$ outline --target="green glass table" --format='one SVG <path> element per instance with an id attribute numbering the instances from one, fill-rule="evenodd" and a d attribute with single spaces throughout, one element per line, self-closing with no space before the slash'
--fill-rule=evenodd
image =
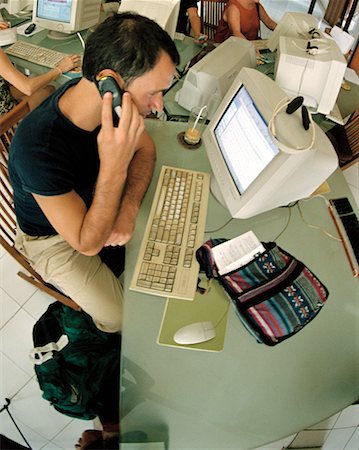
<path id="1" fill-rule="evenodd" d="M 177 134 L 184 130 L 185 124 L 147 119 L 147 128 L 157 145 L 158 155 L 154 177 L 141 207 L 134 236 L 128 245 L 125 275 L 125 295 L 122 349 L 121 406 L 121 429 L 124 434 L 135 430 L 145 432 L 149 440 L 166 442 L 169 450 L 220 449 L 250 449 L 278 440 L 324 420 L 357 400 L 359 391 L 359 297 L 358 280 L 353 277 L 341 243 L 331 239 L 319 230 L 310 228 L 303 220 L 297 207 L 292 208 L 289 224 L 280 237 L 276 238 L 286 226 L 289 212 L 288 208 L 279 208 L 246 220 L 233 220 L 219 231 L 214 231 L 224 225 L 229 218 L 227 210 L 210 195 L 205 239 L 212 237 L 230 238 L 252 229 L 262 242 L 275 240 L 278 244 L 304 262 L 327 287 L 330 293 L 328 301 L 317 318 L 299 333 L 274 347 L 258 344 L 242 325 L 233 309 L 229 307 L 223 350 L 215 352 L 196 351 L 159 345 L 157 341 L 166 302 L 165 298 L 135 292 L 128 289 L 149 211 L 160 168 L 163 164 L 209 172 L 210 168 L 203 145 L 197 150 L 187 150 L 178 143 Z M 304 220 L 336 234 L 335 228 L 323 199 L 316 198 L 309 201 L 301 201 L 300 205 Z M 346 196 L 355 204 L 341 171 L 337 170 L 328 180 L 331 191 L 327 198 Z"/>

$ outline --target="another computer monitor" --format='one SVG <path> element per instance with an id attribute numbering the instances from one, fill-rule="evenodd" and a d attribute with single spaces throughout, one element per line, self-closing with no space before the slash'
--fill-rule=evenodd
<path id="1" fill-rule="evenodd" d="M 8 0 L 4 2 L 0 2 L 0 8 L 4 7 L 10 15 L 11 14 L 17 14 L 20 16 L 26 16 L 31 13 L 33 4 L 33 0 Z"/>
<path id="2" fill-rule="evenodd" d="M 189 110 L 196 106 L 202 106 L 207 105 L 207 117 L 211 119 L 224 96 L 242 67 L 250 67 L 254 68 L 256 64 L 255 46 L 249 41 L 232 36 L 225 41 L 205 56 L 190 68 L 184 80 L 182 88 L 177 92 L 175 98 L 179 105 Z"/>
<path id="3" fill-rule="evenodd" d="M 178 19 L 180 4 L 180 0 L 122 0 L 120 4 L 118 12 L 132 11 L 149 18 L 153 20 L 159 24 L 170 36 L 173 40 L 175 33 Z"/>
<path id="4" fill-rule="evenodd" d="M 279 21 L 276 27 L 270 35 L 266 45 L 273 52 L 278 48 L 280 36 L 287 36 L 301 38 L 322 37 L 322 33 L 318 27 L 318 22 L 314 16 L 310 14 L 297 12 L 286 12 Z"/>
<path id="5" fill-rule="evenodd" d="M 331 38 L 325 39 L 316 39 L 306 40 L 280 36 L 275 66 L 275 79 L 277 84 L 290 96 L 303 96 L 305 105 L 309 107 L 312 111 L 324 114 L 329 114 L 334 108 L 343 80 L 347 64 L 346 60 L 335 41 Z"/>
<path id="6" fill-rule="evenodd" d="M 55 39 L 65 39 L 77 32 L 88 28 L 98 23 L 100 14 L 100 10 L 101 0 L 34 0 L 33 17 L 33 22 L 44 28 L 49 30 L 48 36 Z"/>
<path id="7" fill-rule="evenodd" d="M 323 131 L 315 124 L 311 124 L 307 132 L 303 127 L 300 108 L 290 116 L 284 109 L 275 116 L 275 140 L 268 126 L 278 104 L 286 98 L 285 92 L 271 79 L 257 70 L 243 67 L 203 134 L 203 139 L 212 170 L 211 187 L 213 193 L 222 204 L 226 206 L 233 218 L 248 218 L 280 206 L 285 206 L 295 201 L 309 196 L 321 185 L 338 166 L 338 159 L 333 147 Z"/>

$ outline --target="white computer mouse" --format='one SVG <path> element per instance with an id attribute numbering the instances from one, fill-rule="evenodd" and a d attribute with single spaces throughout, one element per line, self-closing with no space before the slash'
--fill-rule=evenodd
<path id="1" fill-rule="evenodd" d="M 216 335 L 215 329 L 212 322 L 208 321 L 198 322 L 190 324 L 179 329 L 175 334 L 173 338 L 175 342 L 182 345 L 195 344 L 201 343 L 209 340 L 214 338 Z"/>

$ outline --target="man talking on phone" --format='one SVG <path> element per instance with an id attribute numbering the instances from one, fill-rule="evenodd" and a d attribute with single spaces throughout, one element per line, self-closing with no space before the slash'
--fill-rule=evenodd
<path id="1" fill-rule="evenodd" d="M 144 126 L 144 117 L 154 110 L 161 111 L 163 106 L 162 94 L 171 84 L 179 58 L 175 45 L 166 32 L 150 19 L 132 13 L 122 13 L 110 17 L 96 28 L 86 42 L 81 78 L 69 81 L 22 121 L 13 139 L 10 151 L 9 171 L 14 193 L 15 208 L 18 224 L 16 246 L 41 276 L 71 298 L 92 317 L 97 327 L 106 332 L 121 332 L 123 289 L 118 278 L 104 261 L 103 253 L 112 248 L 119 249 L 131 239 L 140 205 L 151 179 L 155 161 L 155 147 Z M 109 92 L 99 89 L 104 78 L 110 80 L 112 87 Z M 123 100 L 121 106 L 114 112 L 112 102 L 114 95 Z"/>

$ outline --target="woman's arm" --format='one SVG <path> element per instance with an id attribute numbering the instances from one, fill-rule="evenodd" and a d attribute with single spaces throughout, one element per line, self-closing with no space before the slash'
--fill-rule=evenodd
<path id="1" fill-rule="evenodd" d="M 25 95 L 30 95 L 39 89 L 47 85 L 56 79 L 64 72 L 71 70 L 79 65 L 80 61 L 80 57 L 77 55 L 65 56 L 56 67 L 43 74 L 36 76 L 28 77 L 14 67 L 10 60 L 3 50 L 0 48 L 0 75 L 8 82 Z"/>
<path id="2" fill-rule="evenodd" d="M 197 8 L 195 7 L 191 7 L 187 9 L 187 12 L 191 27 L 193 33 L 195 37 L 197 37 L 201 35 L 201 23 Z"/>
<path id="3" fill-rule="evenodd" d="M 275 21 L 273 21 L 267 13 L 263 6 L 260 3 L 259 5 L 259 9 L 260 19 L 266 26 L 268 28 L 271 30 L 274 30 L 277 24 Z"/>

